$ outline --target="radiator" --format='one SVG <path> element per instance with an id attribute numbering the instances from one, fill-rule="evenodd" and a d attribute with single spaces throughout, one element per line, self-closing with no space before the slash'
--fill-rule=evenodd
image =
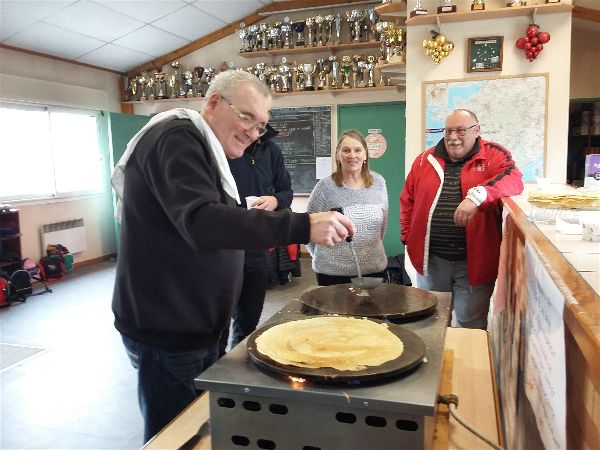
<path id="1" fill-rule="evenodd" d="M 46 253 L 47 244 L 60 244 L 66 247 L 72 253 L 77 253 L 86 250 L 86 243 L 85 230 L 83 218 L 41 225 L 41 234 L 42 254 Z"/>

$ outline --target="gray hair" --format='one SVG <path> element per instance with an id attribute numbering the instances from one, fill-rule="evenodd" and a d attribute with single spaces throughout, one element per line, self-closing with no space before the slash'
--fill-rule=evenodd
<path id="1" fill-rule="evenodd" d="M 270 98 L 271 94 L 268 86 L 254 75 L 245 71 L 239 70 L 228 70 L 220 73 L 213 79 L 206 93 L 207 98 L 215 92 L 228 99 L 234 94 L 241 84 L 248 84 L 254 87 L 260 94 Z"/>

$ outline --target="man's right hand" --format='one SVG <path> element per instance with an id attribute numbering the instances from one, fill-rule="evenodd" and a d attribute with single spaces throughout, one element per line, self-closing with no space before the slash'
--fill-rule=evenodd
<path id="1" fill-rule="evenodd" d="M 346 216 L 337 212 L 321 212 L 309 214 L 310 222 L 310 242 L 325 246 L 332 246 L 341 242 L 348 236 L 353 236 L 356 232 L 356 228 L 350 219 Z"/>

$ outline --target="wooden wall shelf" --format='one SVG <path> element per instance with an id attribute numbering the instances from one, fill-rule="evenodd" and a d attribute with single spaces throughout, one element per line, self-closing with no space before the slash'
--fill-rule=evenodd
<path id="1" fill-rule="evenodd" d="M 487 20 L 518 16 L 530 16 L 534 11 L 538 14 L 569 12 L 573 9 L 573 5 L 562 3 L 554 3 L 552 4 L 542 4 L 529 6 L 513 7 L 508 7 L 497 9 L 493 9 L 478 11 L 468 11 L 451 13 L 435 14 L 431 14 L 413 17 L 406 20 L 406 26 L 433 24 L 437 22 L 438 17 L 441 23 L 446 23 L 479 20 Z"/>
<path id="2" fill-rule="evenodd" d="M 377 69 L 384 73 L 406 73 L 406 63 L 404 62 L 393 62 L 391 63 L 386 63 L 382 64 L 380 63 L 376 66 L 376 70 Z"/>
<path id="3" fill-rule="evenodd" d="M 407 5 L 405 1 L 401 1 L 399 2 L 384 4 L 375 7 L 375 11 L 376 10 L 381 20 L 388 20 L 393 21 L 397 24 L 402 24 L 407 18 Z"/>
<path id="4" fill-rule="evenodd" d="M 364 42 L 343 44 L 309 47 L 300 47 L 276 49 L 247 52 L 240 52 L 239 56 L 246 58 L 267 57 L 284 56 L 296 54 L 301 54 L 323 52 L 334 52 L 348 50 L 354 50 L 378 48 L 380 47 L 381 43 L 377 41 L 372 41 L 368 42 Z"/>
<path id="5" fill-rule="evenodd" d="M 280 93 L 271 93 L 273 98 L 300 95 L 307 95 L 324 94 L 336 96 L 337 95 L 341 95 L 353 92 L 356 93 L 362 93 L 389 90 L 394 90 L 400 87 L 404 87 L 405 86 L 394 85 L 389 86 L 379 86 L 363 88 L 345 88 L 309 91 L 299 91 Z M 132 101 L 122 102 L 122 104 L 147 104 L 175 102 L 198 101 L 204 101 L 205 97 L 180 97 L 178 98 L 174 98 L 154 100 Z"/>

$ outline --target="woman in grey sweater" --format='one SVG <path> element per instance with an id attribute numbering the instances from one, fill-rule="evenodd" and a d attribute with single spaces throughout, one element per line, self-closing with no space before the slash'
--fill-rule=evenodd
<path id="1" fill-rule="evenodd" d="M 388 199 L 385 179 L 369 169 L 367 145 L 361 133 L 355 130 L 347 130 L 339 137 L 335 153 L 336 170 L 332 175 L 320 180 L 313 190 L 308 201 L 307 212 L 311 213 L 330 210 L 334 208 L 342 208 L 344 214 L 351 218 L 357 229 L 353 243 L 359 262 L 362 276 L 384 277 L 387 264 L 387 258 L 383 244 L 383 239 L 387 225 L 388 213 Z M 312 257 L 312 268 L 316 272 L 318 284 L 322 286 L 349 283 L 351 278 L 359 275 L 353 256 L 350 242 L 345 242 L 332 247 L 310 244 L 306 246 Z"/>

